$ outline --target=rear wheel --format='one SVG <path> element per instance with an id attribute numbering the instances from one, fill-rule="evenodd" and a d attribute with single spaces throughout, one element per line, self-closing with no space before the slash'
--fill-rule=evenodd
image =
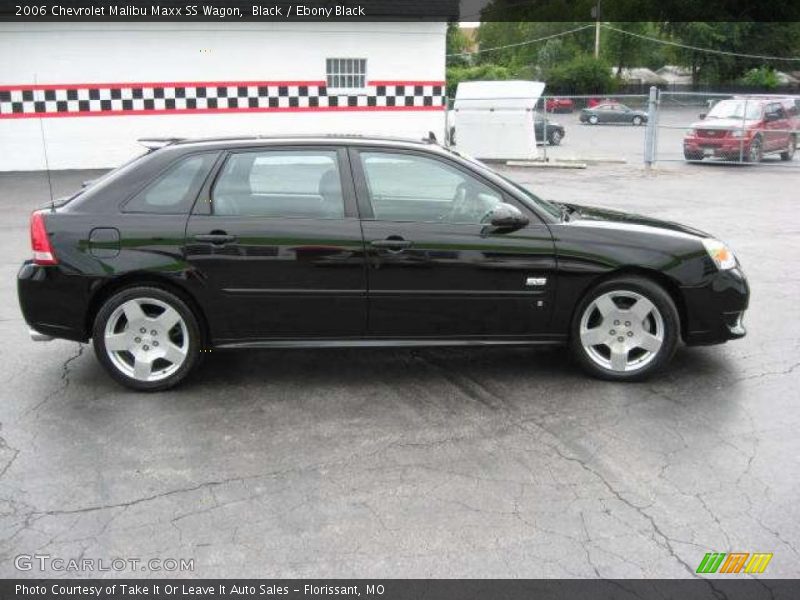
<path id="1" fill-rule="evenodd" d="M 113 378 L 127 387 L 140 391 L 160 391 L 174 386 L 183 380 L 199 361 L 201 341 L 201 335 L 197 319 L 186 303 L 174 294 L 160 288 L 140 286 L 124 289 L 107 300 L 97 314 L 93 329 L 93 344 L 97 357 Z"/>
<path id="2" fill-rule="evenodd" d="M 673 355 L 678 343 L 680 322 L 677 310 L 669 294 L 659 285 L 647 279 L 639 277 L 623 277 L 603 282 L 590 291 L 579 305 L 576 311 L 571 330 L 571 348 L 577 360 L 588 373 L 603 379 L 623 381 L 644 379 L 665 365 Z"/>
<path id="3" fill-rule="evenodd" d="M 797 142 L 796 136 L 791 135 L 789 140 L 789 144 L 786 151 L 780 153 L 781 160 L 786 161 L 791 161 L 793 158 L 795 153 Z"/>
<path id="4" fill-rule="evenodd" d="M 562 137 L 562 135 L 560 131 L 556 130 L 551 132 L 549 137 L 549 141 L 551 145 L 556 146 L 560 144 Z"/>
<path id="5" fill-rule="evenodd" d="M 588 120 L 589 123 L 593 125 L 599 124 L 598 123 L 598 117 L 595 115 L 591 115 Z"/>

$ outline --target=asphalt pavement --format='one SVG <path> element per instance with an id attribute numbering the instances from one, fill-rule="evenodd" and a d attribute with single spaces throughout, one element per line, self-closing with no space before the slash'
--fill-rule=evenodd
<path id="1" fill-rule="evenodd" d="M 706 552 L 766 552 L 775 554 L 762 577 L 800 577 L 800 369 L 797 300 L 800 289 L 800 222 L 797 217 L 799 169 L 673 164 L 645 172 L 635 164 L 594 166 L 585 170 L 505 169 L 508 174 L 546 198 L 622 209 L 685 222 L 718 235 L 735 249 L 752 284 L 747 338 L 718 347 L 680 348 L 667 372 L 643 384 L 615 384 L 586 378 L 561 349 L 293 350 L 222 352 L 209 355 L 203 369 L 178 390 L 140 395 L 119 387 L 102 371 L 89 346 L 64 341 L 30 342 L 16 299 L 15 274 L 29 253 L 27 214 L 50 196 L 44 174 L 0 174 L 0 541 L 0 576 L 403 577 L 693 577 Z M 37 554 L 63 558 L 193 560 L 193 571 L 124 570 L 87 573 L 15 568 L 15 556 Z M 57 195 L 96 173 L 63 171 L 52 176 Z"/>

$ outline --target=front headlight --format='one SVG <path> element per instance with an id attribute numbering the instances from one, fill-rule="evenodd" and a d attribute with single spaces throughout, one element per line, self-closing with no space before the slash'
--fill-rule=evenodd
<path id="1" fill-rule="evenodd" d="M 737 267 L 737 261 L 733 252 L 722 242 L 716 239 L 710 238 L 704 238 L 702 242 L 709 256 L 720 270 L 728 270 Z"/>
<path id="2" fill-rule="evenodd" d="M 686 130 L 686 135 L 688 136 L 692 136 L 692 137 L 696 135 L 696 129 L 692 128 L 690 128 Z"/>
<path id="3" fill-rule="evenodd" d="M 738 130 L 731 130 L 729 134 L 731 137 L 736 138 L 741 138 L 746 136 L 746 130 L 740 129 L 736 129 Z"/>

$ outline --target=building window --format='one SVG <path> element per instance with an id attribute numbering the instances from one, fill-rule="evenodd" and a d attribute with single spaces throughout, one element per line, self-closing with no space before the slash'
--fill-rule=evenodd
<path id="1" fill-rule="evenodd" d="M 366 87 L 366 59 L 352 58 L 328 58 L 326 61 L 326 80 L 328 88 L 351 89 L 361 89 Z"/>

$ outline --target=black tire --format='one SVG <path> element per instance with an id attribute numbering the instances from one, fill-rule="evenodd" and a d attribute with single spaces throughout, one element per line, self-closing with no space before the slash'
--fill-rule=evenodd
<path id="1" fill-rule="evenodd" d="M 763 158 L 763 150 L 761 138 L 757 135 L 752 141 L 749 148 L 747 153 L 743 157 L 745 162 L 755 163 L 759 163 Z"/>
<path id="2" fill-rule="evenodd" d="M 555 146 L 560 145 L 563 135 L 560 131 L 556 130 L 550 133 L 548 142 L 549 141 L 550 145 Z"/>
<path id="3" fill-rule="evenodd" d="M 174 294 L 161 288 L 148 285 L 126 288 L 116 293 L 106 300 L 96 315 L 92 329 L 93 345 L 98 360 L 115 380 L 128 388 L 138 391 L 152 392 L 165 390 L 175 386 L 185 379 L 199 363 L 202 355 L 200 351 L 203 344 L 202 335 L 197 317 L 189 306 L 180 298 Z M 155 381 L 143 381 L 130 376 L 122 371 L 111 359 L 106 350 L 105 331 L 109 320 L 121 305 L 131 300 L 145 298 L 154 299 L 163 303 L 174 309 L 182 318 L 188 338 L 185 358 L 178 368 L 166 378 Z"/>
<path id="4" fill-rule="evenodd" d="M 632 122 L 633 126 L 638 126 L 642 125 L 644 121 L 642 117 L 638 115 L 637 115 L 633 117 Z"/>
<path id="5" fill-rule="evenodd" d="M 703 160 L 704 157 L 702 153 L 700 153 L 684 151 L 684 156 L 685 160 L 690 161 L 698 161 Z"/>
<path id="6" fill-rule="evenodd" d="M 596 125 L 599 123 L 599 119 L 596 115 L 592 115 L 588 117 L 588 123 L 592 125 Z"/>
<path id="7" fill-rule="evenodd" d="M 786 161 L 791 161 L 794 156 L 797 143 L 796 135 L 790 135 L 789 145 L 786 151 L 780 153 L 781 160 Z"/>
<path id="8" fill-rule="evenodd" d="M 680 317 L 674 302 L 668 293 L 660 285 L 649 279 L 637 276 L 624 276 L 602 282 L 590 290 L 576 307 L 570 330 L 570 349 L 577 362 L 588 374 L 601 379 L 613 381 L 642 381 L 662 368 L 672 359 L 680 338 Z M 581 342 L 580 333 L 580 324 L 585 311 L 598 298 L 611 291 L 632 292 L 647 299 L 657 308 L 663 322 L 663 339 L 660 347 L 649 362 L 634 370 L 626 371 L 616 371 L 602 366 L 593 359 Z"/>

